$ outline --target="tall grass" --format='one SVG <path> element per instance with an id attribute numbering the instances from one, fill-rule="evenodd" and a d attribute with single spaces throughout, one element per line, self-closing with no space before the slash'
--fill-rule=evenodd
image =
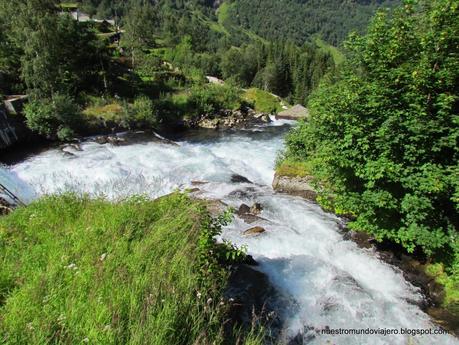
<path id="1" fill-rule="evenodd" d="M 213 235 L 220 230 L 215 222 L 211 221 L 202 203 L 190 200 L 186 195 L 176 193 L 153 201 L 137 196 L 121 202 L 111 203 L 103 199 L 92 199 L 73 195 L 49 196 L 0 219 L 0 344 L 213 344 L 233 342 L 224 333 L 226 302 L 220 299 L 227 277 L 227 269 L 215 266 L 219 259 L 211 256 L 216 253 Z M 253 333 L 247 337 L 247 343 L 256 344 L 262 342 L 259 335 Z"/>

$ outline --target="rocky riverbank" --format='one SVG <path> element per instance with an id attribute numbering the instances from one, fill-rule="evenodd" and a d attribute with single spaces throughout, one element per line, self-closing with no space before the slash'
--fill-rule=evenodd
<path id="1" fill-rule="evenodd" d="M 459 316 L 443 306 L 445 294 L 444 287 L 435 280 L 436 279 L 427 273 L 427 267 L 428 263 L 424 257 L 419 255 L 408 254 L 402 247 L 386 242 L 381 243 L 376 241 L 373 237 L 363 232 L 350 231 L 345 225 L 343 229 L 344 238 L 355 242 L 359 247 L 371 250 L 382 260 L 387 263 L 400 269 L 403 273 L 404 278 L 414 286 L 420 289 L 425 298 L 419 306 L 424 311 L 429 314 L 436 323 L 459 336 Z M 276 173 L 272 185 L 273 189 L 277 192 L 301 197 L 309 201 L 316 202 L 317 196 L 317 191 L 311 186 L 312 176 L 298 177 L 300 176 L 286 176 Z M 349 220 L 344 219 L 344 224 Z"/>
<path id="2" fill-rule="evenodd" d="M 187 122 L 186 123 L 187 127 L 194 128 L 219 129 L 244 128 L 252 126 L 265 124 L 272 121 L 268 113 L 258 113 L 248 107 L 244 107 L 237 110 L 222 110 L 214 114 L 204 114 Z"/>

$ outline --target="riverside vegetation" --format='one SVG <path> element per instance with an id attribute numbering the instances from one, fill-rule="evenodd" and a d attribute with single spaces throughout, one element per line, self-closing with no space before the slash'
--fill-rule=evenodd
<path id="1" fill-rule="evenodd" d="M 404 5 L 392 13 L 381 10 L 372 21 L 366 35 L 352 35 L 345 44 L 348 54 L 347 61 L 332 78 L 324 81 L 309 101 L 311 118 L 301 123 L 287 138 L 287 149 L 279 164 L 279 173 L 313 175 L 319 195 L 318 200 L 325 208 L 350 217 L 349 227 L 354 230 L 368 232 L 378 241 L 384 241 L 398 244 L 408 252 L 422 255 L 427 258 L 426 272 L 445 287 L 444 305 L 459 316 L 459 238 L 458 234 L 459 184 L 458 155 L 459 111 L 459 5 L 458 1 L 436 0 L 432 1 L 405 1 Z"/>
<path id="2" fill-rule="evenodd" d="M 266 99 L 271 92 L 285 98 L 287 103 L 306 103 L 309 95 L 326 73 L 334 68 L 335 62 L 341 60 L 340 53 L 308 31 L 287 40 L 231 21 L 233 11 L 247 7 L 243 2 L 194 1 L 139 1 L 88 1 L 63 3 L 53 0 L 25 0 L 16 2 L 0 0 L 0 95 L 27 93 L 30 100 L 25 108 L 26 122 L 31 129 L 47 138 L 64 140 L 110 128 L 126 129 L 170 127 L 176 123 L 219 108 L 232 109 L 264 103 L 252 97 Z M 66 12 L 78 8 L 100 18 L 114 18 L 122 33 L 108 23 L 77 22 Z M 368 20 L 377 5 L 347 6 L 345 13 L 367 8 L 354 23 Z M 205 83 L 206 74 L 227 80 L 227 88 L 219 88 Z M 259 89 L 246 97 L 240 87 L 253 87 Z M 272 112 L 279 110 L 279 103 L 262 110 Z M 354 25 L 350 18 L 346 27 L 348 32 Z M 322 34 L 320 25 L 314 33 Z M 337 43 L 335 38 L 327 42 Z M 334 24 L 337 31 L 340 24 Z"/>
<path id="3" fill-rule="evenodd" d="M 314 176 L 319 202 L 324 208 L 351 218 L 349 228 L 370 233 L 376 240 L 394 243 L 427 259 L 426 271 L 446 288 L 445 306 L 459 314 L 458 163 L 457 157 L 459 52 L 458 3 L 452 0 L 406 1 L 394 11 L 378 11 L 364 35 L 353 34 L 342 46 L 345 55 L 329 44 L 339 45 L 352 28 L 362 33 L 370 17 L 381 4 L 392 6 L 399 1 L 316 2 L 290 1 L 279 10 L 277 1 L 264 1 L 261 10 L 247 1 L 108 1 L 86 0 L 69 5 L 50 0 L 0 1 L 0 95 L 27 93 L 30 99 L 25 108 L 26 125 L 48 139 L 66 140 L 105 129 L 159 129 L 207 113 L 250 106 L 261 112 L 277 112 L 282 108 L 273 91 L 288 103 L 308 104 L 311 116 L 288 135 L 286 150 L 279 161 L 278 172 L 287 176 Z M 245 254 L 235 247 L 217 245 L 213 238 L 220 230 L 220 222 L 211 220 L 203 204 L 179 193 L 153 201 L 138 197 L 118 202 L 72 195 L 49 196 L 0 219 L 0 343 L 13 344 L 131 343 L 176 344 L 262 343 L 261 329 L 225 328 L 229 301 L 220 300 L 229 272 L 228 265 L 239 262 Z M 64 12 L 77 7 L 99 18 L 115 17 L 123 32 L 119 41 L 116 29 L 105 23 L 77 22 Z M 319 13 L 304 25 L 298 24 L 313 4 Z M 225 86 L 206 83 L 206 74 L 226 80 Z M 340 18 L 329 18 L 336 4 L 340 2 Z M 263 26 L 263 22 L 278 23 L 279 31 Z M 279 22 L 278 12 L 296 19 Z"/>
<path id="4" fill-rule="evenodd" d="M 0 344 L 73 344 L 80 343 L 103 344 L 202 344 L 228 343 L 259 344 L 262 339 L 258 330 L 239 330 L 226 317 L 231 303 L 222 296 L 229 272 L 229 265 L 242 261 L 245 253 L 229 245 L 216 243 L 214 239 L 229 216 L 224 215 L 215 221 L 210 217 L 203 202 L 193 201 L 185 194 L 176 193 L 153 201 L 138 196 L 114 203 L 101 199 L 91 199 L 85 196 L 67 195 L 47 197 L 0 219 Z"/>

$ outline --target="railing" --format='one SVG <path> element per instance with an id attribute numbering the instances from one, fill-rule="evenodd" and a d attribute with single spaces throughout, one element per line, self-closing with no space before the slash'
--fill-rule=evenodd
<path id="1" fill-rule="evenodd" d="M 17 205 L 21 206 L 25 206 L 25 203 L 20 200 L 17 196 L 6 187 L 2 184 L 0 182 L 0 193 L 2 193 L 12 200 Z"/>

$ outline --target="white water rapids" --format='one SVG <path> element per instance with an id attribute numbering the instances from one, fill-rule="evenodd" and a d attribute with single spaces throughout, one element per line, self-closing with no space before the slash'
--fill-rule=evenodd
<path id="1" fill-rule="evenodd" d="M 33 186 L 37 195 L 72 190 L 115 198 L 142 192 L 155 197 L 188 186 L 194 180 L 210 182 L 199 186 L 205 197 L 219 199 L 236 208 L 242 203 L 250 205 L 257 201 L 264 206 L 261 215 L 266 220 L 248 225 L 238 218 L 224 230 L 223 237 L 238 245 L 247 245 L 249 253 L 261 264 L 257 268 L 265 273 L 281 294 L 294 301 L 285 312 L 285 339 L 301 334 L 305 344 L 369 344 L 374 345 L 459 344 L 455 337 L 444 335 L 325 335 L 316 331 L 326 328 L 365 329 L 391 328 L 426 329 L 435 328 L 428 316 L 412 302 L 423 299 L 418 290 L 405 281 L 400 271 L 384 263 L 370 250 L 361 249 L 353 242 L 344 240 L 338 228 L 339 220 L 332 215 L 324 213 L 318 206 L 298 198 L 274 193 L 271 187 L 274 171 L 274 161 L 283 144 L 284 126 L 269 126 L 261 130 L 221 134 L 215 137 L 183 140 L 176 146 L 155 142 L 145 142 L 122 146 L 89 142 L 82 144 L 82 151 L 73 150 L 71 156 L 58 149 L 51 149 L 13 166 L 9 172 L 0 169 L 0 179 L 10 185 L 13 178 L 18 178 Z M 263 226 L 267 232 L 255 237 L 242 237 L 242 231 L 256 225 Z M 242 175 L 254 183 L 230 183 L 232 173 Z M 34 197 L 22 186 L 16 192 Z"/>

